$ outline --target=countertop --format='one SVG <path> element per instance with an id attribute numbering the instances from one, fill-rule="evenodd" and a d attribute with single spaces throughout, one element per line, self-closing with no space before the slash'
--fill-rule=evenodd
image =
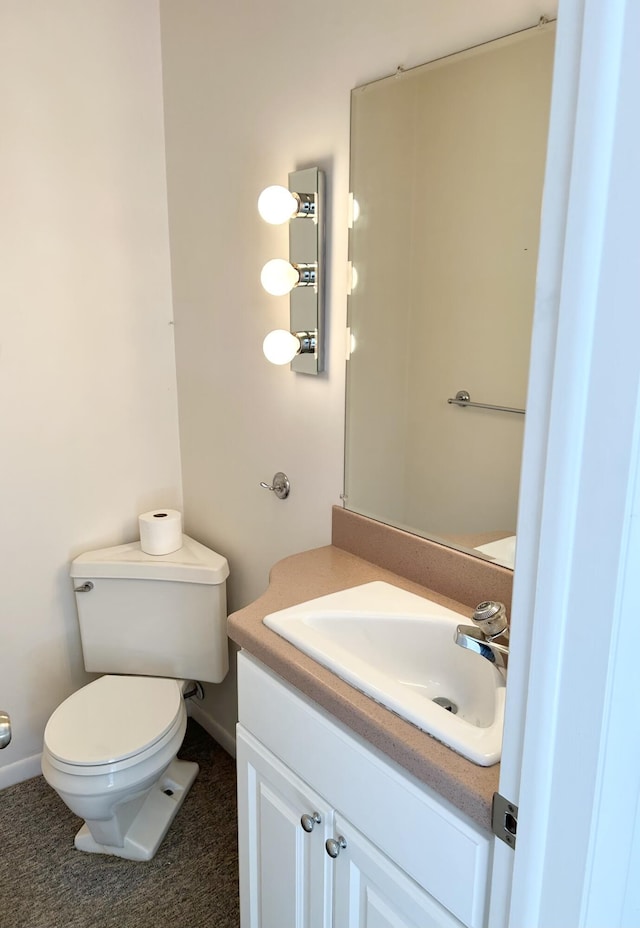
<path id="1" fill-rule="evenodd" d="M 310 599 L 375 580 L 382 580 L 471 616 L 472 609 L 332 545 L 287 557 L 272 567 L 268 590 L 253 603 L 229 616 L 228 628 L 231 639 L 361 737 L 431 788 L 485 829 L 491 830 L 491 808 L 493 793 L 498 789 L 499 765 L 488 767 L 477 766 L 355 689 L 266 627 L 262 621 L 265 615 Z"/>

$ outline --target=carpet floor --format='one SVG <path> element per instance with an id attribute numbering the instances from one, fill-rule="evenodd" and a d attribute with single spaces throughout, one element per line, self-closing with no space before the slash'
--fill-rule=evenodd
<path id="1" fill-rule="evenodd" d="M 153 861 L 133 862 L 114 857 L 75 851 L 73 839 L 82 822 L 72 814 L 41 776 L 5 789 L 0 794 L 0 928 L 154 928 L 176 924 L 191 928 L 239 928 L 235 761 L 194 722 L 190 720 L 179 758 L 197 761 L 201 770 Z"/>

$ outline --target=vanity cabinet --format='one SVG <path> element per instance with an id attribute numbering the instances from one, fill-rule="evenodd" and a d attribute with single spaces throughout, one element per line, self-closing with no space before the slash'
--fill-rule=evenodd
<path id="1" fill-rule="evenodd" d="M 243 651 L 238 657 L 239 715 L 237 744 L 241 919 L 243 928 L 485 928 L 491 837 L 332 718 Z"/>

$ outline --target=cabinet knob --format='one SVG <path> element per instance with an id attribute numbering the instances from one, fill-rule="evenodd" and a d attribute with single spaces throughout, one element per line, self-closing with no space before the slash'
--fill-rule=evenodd
<path id="1" fill-rule="evenodd" d="M 311 814 L 304 813 L 301 817 L 301 826 L 305 832 L 310 833 L 313 831 L 315 824 L 321 824 L 321 816 L 316 810 Z"/>
<path id="2" fill-rule="evenodd" d="M 343 836 L 338 836 L 338 839 L 327 839 L 325 846 L 327 854 L 334 859 L 338 857 L 341 849 L 345 849 L 347 846 L 347 842 Z"/>

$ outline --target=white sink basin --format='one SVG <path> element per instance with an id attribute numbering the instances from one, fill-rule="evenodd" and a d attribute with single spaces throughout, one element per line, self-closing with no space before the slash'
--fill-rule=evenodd
<path id="1" fill-rule="evenodd" d="M 458 624 L 471 624 L 468 618 L 447 608 L 381 581 L 377 581 L 312 600 L 266 616 L 263 623 L 355 687 L 475 763 L 486 767 L 500 761 L 504 717 L 505 681 L 501 672 L 482 657 L 455 644 L 454 634 Z M 435 698 L 452 705 L 453 712 L 437 703 Z"/>

